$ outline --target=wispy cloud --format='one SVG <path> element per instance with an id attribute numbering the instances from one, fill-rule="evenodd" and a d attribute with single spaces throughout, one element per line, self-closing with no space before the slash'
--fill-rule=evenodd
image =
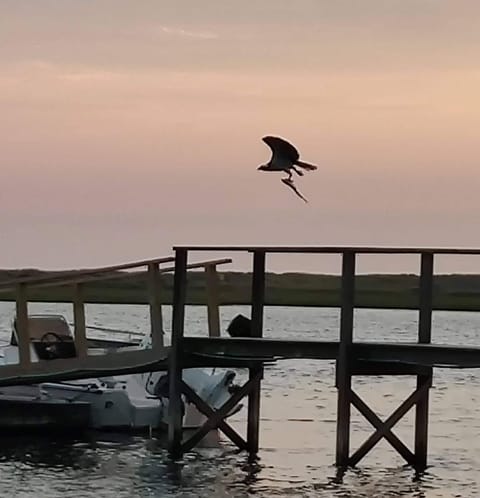
<path id="1" fill-rule="evenodd" d="M 158 31 L 163 34 L 174 36 L 190 38 L 205 40 L 211 40 L 216 39 L 220 36 L 212 31 L 194 30 L 190 30 L 179 27 L 162 25 L 158 27 Z"/>

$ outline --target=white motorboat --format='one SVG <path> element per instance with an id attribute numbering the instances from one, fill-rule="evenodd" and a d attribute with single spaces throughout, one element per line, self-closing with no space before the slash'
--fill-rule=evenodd
<path id="1" fill-rule="evenodd" d="M 142 431 L 161 429 L 167 424 L 168 396 L 164 389 L 166 378 L 165 372 L 148 372 L 141 374 L 95 378 L 64 382 L 48 382 L 32 385 L 17 385 L 0 388 L 0 430 L 16 428 L 88 429 Z M 76 356 L 74 337 L 68 323 L 63 315 L 29 315 L 30 353 L 32 362 L 47 361 L 57 358 L 70 358 Z M 219 408 L 230 396 L 236 372 L 229 370 L 214 374 L 202 369 L 184 369 L 183 378 L 197 394 L 214 408 Z M 137 344 L 131 340 L 117 341 L 107 338 L 88 338 L 89 349 L 126 347 L 131 348 L 149 348 L 150 337 L 146 336 Z M 0 349 L 0 364 L 16 364 L 19 360 L 16 326 L 14 319 L 9 343 Z M 198 427 L 205 419 L 192 404 L 185 404 L 184 427 Z M 228 416 L 242 408 L 239 404 Z"/>

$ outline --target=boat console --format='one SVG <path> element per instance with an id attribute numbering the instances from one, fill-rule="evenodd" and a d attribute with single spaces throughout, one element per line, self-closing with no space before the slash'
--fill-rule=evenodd
<path id="1" fill-rule="evenodd" d="M 62 358 L 72 358 L 77 356 L 74 339 L 68 323 L 62 315 L 29 315 L 28 322 L 30 340 L 35 352 L 40 360 L 48 360 Z M 16 318 L 13 323 L 10 344 L 14 346 L 18 346 L 16 323 Z"/>

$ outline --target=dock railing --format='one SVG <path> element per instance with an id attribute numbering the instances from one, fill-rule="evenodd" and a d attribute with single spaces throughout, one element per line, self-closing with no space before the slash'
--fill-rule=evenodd
<path id="1" fill-rule="evenodd" d="M 16 328 L 19 353 L 19 364 L 0 366 L 0 380 L 11 377 L 20 379 L 64 372 L 82 371 L 114 371 L 125 367 L 126 369 L 148 363 L 152 364 L 160 358 L 166 358 L 167 354 L 164 342 L 164 336 L 162 312 L 162 293 L 161 274 L 172 272 L 175 268 L 172 264 L 176 259 L 172 256 L 92 269 L 56 272 L 52 275 L 43 275 L 31 277 L 24 277 L 0 282 L 0 301 L 3 293 L 15 291 L 16 308 Z M 143 351 L 118 350 L 121 354 L 109 351 L 101 355 L 89 355 L 87 346 L 85 310 L 85 285 L 95 282 L 117 279 L 127 279 L 136 275 L 128 270 L 137 272 L 146 267 L 146 287 L 148 298 L 150 320 L 151 348 Z M 34 289 L 47 287 L 69 287 L 73 289 L 72 295 L 74 335 L 76 358 L 31 362 L 28 312 L 29 292 Z M 230 258 L 217 259 L 195 262 L 188 265 L 187 270 L 204 269 L 205 273 L 207 304 L 210 336 L 218 336 L 220 328 L 218 305 L 219 301 L 217 266 L 232 263 Z"/>

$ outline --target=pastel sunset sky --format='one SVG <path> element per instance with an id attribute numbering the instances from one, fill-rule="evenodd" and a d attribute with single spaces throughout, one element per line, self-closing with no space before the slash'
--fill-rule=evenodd
<path id="1" fill-rule="evenodd" d="M 167 255 L 176 244 L 389 245 L 480 247 L 479 211 L 480 199 L 480 2 L 476 0 L 264 0 L 260 1 L 200 0 L 0 0 L 0 266 L 54 269 L 98 266 Z M 306 205 L 281 183 L 279 174 L 256 171 L 257 166 L 269 160 L 269 150 L 260 140 L 266 134 L 280 135 L 295 143 L 303 159 L 320 167 L 297 181 L 297 186 L 311 202 Z M 272 270 L 337 271 L 330 259 L 273 258 Z M 415 271 L 416 258 L 388 258 L 366 261 L 360 271 Z M 438 270 L 480 272 L 480 258 L 446 259 Z"/>

